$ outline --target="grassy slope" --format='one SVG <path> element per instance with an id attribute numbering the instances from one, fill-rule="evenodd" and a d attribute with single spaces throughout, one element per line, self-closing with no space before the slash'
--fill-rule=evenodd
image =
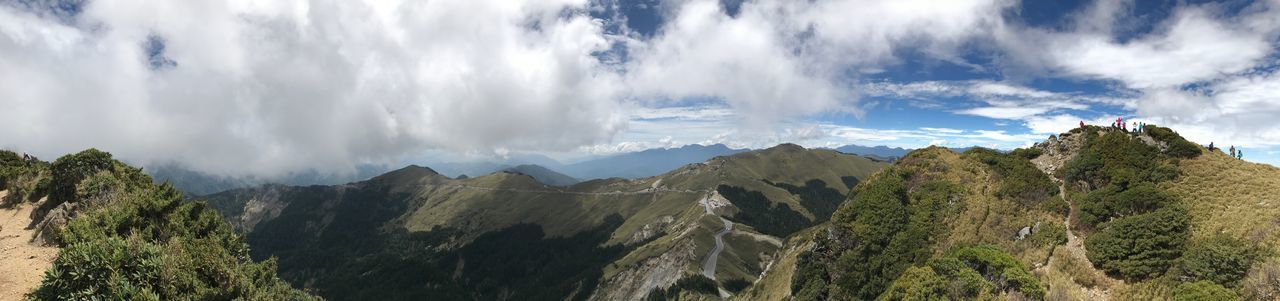
<path id="1" fill-rule="evenodd" d="M 915 151 L 898 162 L 894 167 L 912 169 L 917 172 L 913 181 L 941 180 L 958 185 L 962 190 L 956 204 L 945 210 L 951 211 L 944 220 L 946 232 L 934 235 L 932 251 L 935 256 L 955 247 L 968 246 L 978 244 L 993 244 L 1007 251 L 1029 268 L 1040 266 L 1049 255 L 1051 246 L 1035 244 L 1030 240 L 1015 240 L 1014 236 L 1019 229 L 1040 222 L 1044 225 L 1061 224 L 1066 216 L 1032 207 L 1021 205 L 1012 200 L 998 198 L 993 195 L 999 184 L 990 168 L 982 163 L 947 149 L 934 147 Z M 824 224 L 796 234 L 785 245 L 780 260 L 764 278 L 740 298 L 747 300 L 787 300 L 790 296 L 791 277 L 795 270 L 796 258 L 802 251 L 813 247 L 813 235 L 826 235 L 826 228 L 831 224 Z M 851 204 L 846 201 L 841 210 Z"/>
<path id="2" fill-rule="evenodd" d="M 1231 158 L 1219 151 L 1180 162 L 1182 176 L 1173 181 L 1165 183 L 1162 187 L 1180 196 L 1188 206 L 1192 217 L 1194 238 L 1204 238 L 1216 233 L 1224 233 L 1250 241 L 1266 243 L 1275 246 L 1280 240 L 1280 177 L 1280 169 L 1270 165 L 1253 163 Z"/>
<path id="3" fill-rule="evenodd" d="M 704 163 L 687 165 L 659 176 L 633 180 L 615 179 L 593 180 L 566 187 L 553 187 L 541 184 L 529 176 L 511 173 L 500 173 L 460 180 L 440 176 L 425 168 L 406 168 L 375 178 L 410 196 L 408 212 L 390 221 L 411 231 L 426 231 L 438 226 L 450 227 L 464 231 L 463 242 L 481 234 L 523 223 L 540 225 L 549 237 L 567 237 L 600 225 L 607 216 L 617 213 L 626 219 L 612 234 L 607 244 L 611 245 L 632 241 L 635 233 L 664 217 L 673 217 L 674 223 L 657 224 L 660 236 L 637 248 L 604 269 L 606 278 L 643 260 L 661 255 L 682 239 L 693 239 L 699 261 L 714 243 L 711 235 L 723 227 L 717 218 L 706 216 L 698 201 L 708 195 L 718 184 L 728 184 L 762 192 L 773 202 L 784 202 L 807 217 L 813 217 L 800 203 L 799 198 L 783 189 L 764 183 L 761 179 L 801 186 L 807 181 L 817 179 L 843 194 L 849 191 L 840 177 L 864 178 L 889 164 L 827 150 L 805 150 L 793 145 L 784 145 L 771 149 L 715 158 Z M 745 233 L 756 233 L 751 227 L 739 224 L 732 235 L 726 235 L 726 250 L 718 264 L 717 276 L 722 279 L 741 279 L 754 280 L 762 265 L 760 253 L 770 254 L 778 247 L 772 243 L 755 239 Z M 212 196 L 210 202 L 233 218 L 242 211 L 244 201 L 267 189 L 258 188 L 227 192 Z M 353 184 L 325 187 L 278 187 L 284 196 L 304 190 L 321 190 L 306 195 L 327 195 L 343 199 L 347 191 L 370 184 L 359 182 Z M 698 273 L 699 264 L 690 263 L 687 267 L 689 274 Z M 317 220 L 323 225 L 328 216 L 315 211 Z M 324 202 L 335 203 L 359 200 L 329 200 Z M 677 225 L 694 225 L 690 231 Z"/>

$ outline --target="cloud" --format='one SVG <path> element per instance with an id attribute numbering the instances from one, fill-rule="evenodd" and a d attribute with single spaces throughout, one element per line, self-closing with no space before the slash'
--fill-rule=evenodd
<path id="1" fill-rule="evenodd" d="M 1004 1 L 949 1 L 944 4 L 931 1 L 755 1 L 742 3 L 736 16 L 726 14 L 717 0 L 672 1 L 666 22 L 654 38 L 634 40 L 628 50 L 627 77 L 637 98 L 678 101 L 690 98 L 710 98 L 722 100 L 737 111 L 748 125 L 771 125 L 776 122 L 826 112 L 860 114 L 864 111 L 856 103 L 856 79 L 847 71 L 873 69 L 896 63 L 894 51 L 898 49 L 921 49 L 939 59 L 953 59 L 953 51 L 970 38 L 980 34 L 989 23 L 998 21 L 998 11 L 1009 4 Z"/>
<path id="2" fill-rule="evenodd" d="M 612 45 L 599 23 L 580 10 L 585 1 L 510 2 L 506 1 L 357 2 L 351 1 L 195 2 L 189 1 L 90 1 L 72 22 L 31 13 L 20 7 L 0 4 L 0 85 L 0 139 L 5 145 L 52 156 L 90 147 L 103 148 L 135 162 L 181 161 L 213 173 L 271 175 L 313 167 L 341 171 L 363 162 L 387 162 L 428 149 L 496 151 L 503 149 L 560 150 L 607 140 L 626 127 L 621 78 L 595 56 Z M 163 57 L 174 62 L 172 67 L 152 70 L 144 45 L 155 36 L 163 42 Z"/>
<path id="3" fill-rule="evenodd" d="M 1247 70 L 1256 65 L 1272 51 L 1272 45 L 1263 32 L 1254 31 L 1250 28 L 1218 20 L 1207 8 L 1183 7 L 1177 10 L 1160 31 L 1132 41 L 1118 42 L 1110 35 L 1093 33 L 1072 33 L 1051 36 L 1047 54 L 1056 65 L 1069 73 L 1085 77 L 1118 80 L 1130 88 L 1142 89 L 1149 88 L 1176 87 L 1184 84 L 1215 79 L 1221 76 Z"/>

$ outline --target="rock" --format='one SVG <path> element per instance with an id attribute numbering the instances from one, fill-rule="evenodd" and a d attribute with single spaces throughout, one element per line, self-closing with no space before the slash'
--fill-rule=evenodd
<path id="1" fill-rule="evenodd" d="M 1025 239 L 1026 236 L 1032 234 L 1031 227 L 1023 227 L 1022 229 L 1018 231 L 1016 240 L 1020 240 Z"/>

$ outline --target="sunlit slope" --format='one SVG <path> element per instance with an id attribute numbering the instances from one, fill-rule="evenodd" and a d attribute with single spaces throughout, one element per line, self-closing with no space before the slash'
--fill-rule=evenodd
<path id="1" fill-rule="evenodd" d="M 1193 225 L 1193 236 L 1203 238 L 1219 233 L 1274 245 L 1280 242 L 1280 168 L 1265 164 L 1253 163 L 1233 158 L 1219 151 L 1180 162 L 1181 177 L 1166 183 L 1162 187 L 1180 196 L 1187 204 Z"/>
<path id="2" fill-rule="evenodd" d="M 715 276 L 717 289 L 724 289 L 729 281 L 753 282 L 775 258 L 776 251 L 793 227 L 807 227 L 827 219 L 852 185 L 889 164 L 827 150 L 807 150 L 795 145 L 782 145 L 774 148 L 715 158 L 702 163 L 691 164 L 651 178 L 594 180 L 563 187 L 545 185 L 529 176 L 506 171 L 465 179 L 451 179 L 424 167 L 407 167 L 367 181 L 344 185 L 299 187 L 268 186 L 230 191 L 210 196 L 210 203 L 249 234 L 251 244 L 261 244 L 259 256 L 279 256 L 284 277 L 317 290 L 322 296 L 341 297 L 368 293 L 371 288 L 356 287 L 332 269 L 373 269 L 377 273 L 379 266 L 415 265 L 384 258 L 392 253 L 422 253 L 413 257 L 440 257 L 418 265 L 463 265 L 464 259 L 521 252 L 520 248 L 475 254 L 473 244 L 489 244 L 520 239 L 512 229 L 536 228 L 539 241 L 562 240 L 556 248 L 572 248 L 576 244 L 605 249 L 590 252 L 613 257 L 595 269 L 601 275 L 577 274 L 541 290 L 514 273 L 512 280 L 493 282 L 499 274 L 462 267 L 460 279 L 446 274 L 426 277 L 450 283 L 424 290 L 407 290 L 389 297 L 447 297 L 487 299 L 490 293 L 456 294 L 495 287 L 528 293 L 567 294 L 601 300 L 645 298 L 650 291 L 705 272 Z M 370 250 L 344 244 L 409 246 L 426 243 L 430 250 Z M 332 259 L 319 262 L 304 256 L 328 248 L 324 254 L 345 254 L 356 259 Z M 759 196 L 747 199 L 731 199 L 720 195 L 721 189 L 735 189 Z M 715 235 L 724 231 L 724 219 L 732 220 L 733 228 L 722 236 L 723 251 L 715 252 Z M 534 270 L 570 264 L 514 262 Z M 704 271 L 703 263 L 712 252 L 717 255 L 714 272 Z M 773 212 L 792 217 L 784 221 L 770 220 Z M 370 284 L 377 287 L 409 289 L 398 284 Z M 598 233 L 606 234 L 603 241 L 593 242 Z M 831 200 L 833 195 L 836 203 L 826 204 L 815 199 Z M 423 266 L 419 269 L 453 269 Z M 363 262 L 353 266 L 343 260 Z M 600 281 L 590 285 L 582 281 Z"/>

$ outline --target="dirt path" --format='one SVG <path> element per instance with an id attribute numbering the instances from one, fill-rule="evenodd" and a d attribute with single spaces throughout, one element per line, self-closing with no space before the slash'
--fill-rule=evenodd
<path id="1" fill-rule="evenodd" d="M 22 300 L 24 295 L 39 284 L 45 271 L 50 267 L 53 260 L 57 256 L 58 249 L 53 247 L 42 247 L 28 243 L 33 231 L 24 229 L 30 221 L 29 215 L 34 205 L 28 204 L 20 204 L 18 208 L 8 209 L 0 209 L 0 272 L 0 297 L 0 301 L 17 300 Z M 6 195 L 8 191 L 0 191 L 0 199 Z"/>
<path id="2" fill-rule="evenodd" d="M 1063 246 L 1067 251 L 1069 256 L 1073 257 L 1076 262 L 1087 264 L 1088 262 L 1086 249 L 1083 245 L 1084 239 L 1076 235 L 1072 229 L 1072 221 L 1076 221 L 1078 209 L 1074 201 L 1067 197 L 1067 192 L 1063 183 L 1059 182 L 1060 195 L 1066 199 L 1069 205 L 1069 213 L 1064 223 L 1066 229 L 1067 243 Z M 1105 274 L 1095 268 L 1090 268 L 1088 272 L 1094 273 L 1101 283 L 1091 288 L 1085 288 L 1085 292 L 1090 300 L 1098 300 L 1102 301 L 1109 300 L 1112 290 L 1124 284 L 1121 281 L 1105 276 Z M 1054 264 L 1052 257 L 1046 268 Z"/>

